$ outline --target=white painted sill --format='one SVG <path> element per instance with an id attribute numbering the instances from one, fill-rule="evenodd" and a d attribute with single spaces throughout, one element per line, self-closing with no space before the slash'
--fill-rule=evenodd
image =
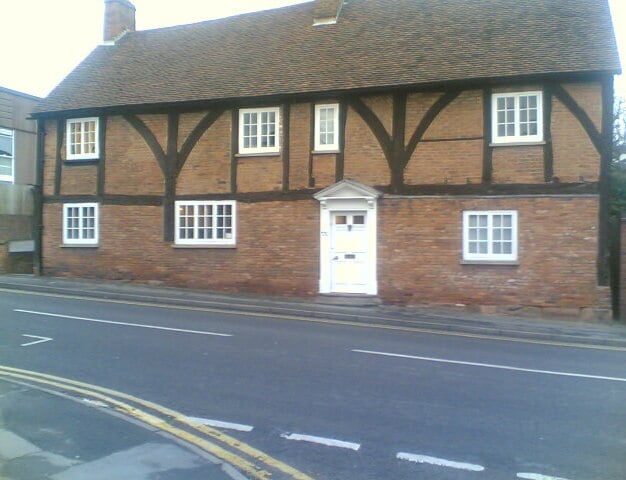
<path id="1" fill-rule="evenodd" d="M 237 158 L 254 157 L 269 157 L 280 156 L 282 152 L 278 151 L 271 151 L 273 152 L 261 153 L 241 153 L 235 154 L 236 159 Z"/>
<path id="2" fill-rule="evenodd" d="M 96 244 L 62 244 L 61 243 L 60 248 L 85 248 L 92 249 L 99 248 L 99 243 Z"/>
<path id="3" fill-rule="evenodd" d="M 474 265 L 495 266 L 519 266 L 519 261 L 513 261 L 491 260 L 461 260 L 459 263 L 462 265 Z"/>
<path id="4" fill-rule="evenodd" d="M 531 142 L 509 142 L 511 143 L 503 142 L 493 142 L 488 145 L 491 147 L 504 147 L 527 146 L 542 146 L 546 144 L 546 142 L 544 141 L 533 141 Z"/>
<path id="5" fill-rule="evenodd" d="M 171 247 L 175 249 L 235 249 L 238 247 L 234 244 L 199 244 L 195 245 L 191 244 L 187 245 L 188 244 L 172 244 Z"/>
<path id="6" fill-rule="evenodd" d="M 93 156 L 84 156 L 72 157 L 66 156 L 65 160 L 63 161 L 69 163 L 78 162 L 76 163 L 85 162 L 95 162 L 100 160 L 100 154 Z"/>
<path id="7" fill-rule="evenodd" d="M 342 152 L 339 150 L 314 150 L 310 152 L 312 153 L 311 154 L 319 155 L 324 154 L 338 154 Z"/>

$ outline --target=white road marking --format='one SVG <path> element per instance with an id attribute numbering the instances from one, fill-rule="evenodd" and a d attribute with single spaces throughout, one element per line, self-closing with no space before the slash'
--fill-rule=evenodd
<path id="1" fill-rule="evenodd" d="M 289 434 L 281 434 L 281 437 L 289 440 L 302 441 L 312 443 L 319 444 L 327 446 L 348 449 L 358 451 L 361 445 L 357 443 L 350 442 L 329 438 L 308 435 L 295 433 Z"/>
<path id="2" fill-rule="evenodd" d="M 93 406 L 105 408 L 107 408 L 110 406 L 109 405 L 103 402 L 97 400 L 93 400 L 86 398 L 82 398 L 82 400 L 83 402 Z"/>
<path id="3" fill-rule="evenodd" d="M 229 422 L 225 422 L 217 420 L 194 417 L 186 417 L 189 421 L 204 425 L 212 427 L 233 430 L 245 432 L 249 432 L 253 430 L 254 427 L 249 425 L 233 423 Z"/>
<path id="4" fill-rule="evenodd" d="M 626 382 L 626 378 L 593 375 L 554 371 L 522 368 L 502 365 L 487 364 L 481 363 L 460 361 L 436 358 L 424 357 L 383 352 L 354 349 L 351 351 L 358 353 L 410 359 L 417 360 L 439 363 L 453 364 L 505 370 L 525 372 L 559 376 L 582 378 L 618 382 Z"/>
<path id="5" fill-rule="evenodd" d="M 232 334 L 217 333 L 213 332 L 192 330 L 180 329 L 167 327 L 129 323 L 81 317 L 33 311 L 17 309 L 15 309 L 14 312 L 36 315 L 70 319 L 91 322 L 124 326 L 168 331 L 185 333 L 205 335 L 227 337 L 232 337 Z"/>
<path id="6" fill-rule="evenodd" d="M 438 466 L 452 468 L 462 470 L 480 472 L 485 470 L 484 466 L 479 465 L 459 462 L 433 457 L 421 455 L 402 452 L 399 452 L 396 456 L 397 459 L 410 461 L 413 462 L 423 464 L 425 463 Z"/>
<path id="7" fill-rule="evenodd" d="M 567 479 L 559 477 L 549 476 L 533 473 L 518 473 L 517 478 L 528 480 L 567 480 Z"/>
<path id="8" fill-rule="evenodd" d="M 47 342 L 53 340 L 53 338 L 47 337 L 38 336 L 34 335 L 22 334 L 23 337 L 33 338 L 40 339 L 38 340 L 22 344 L 20 345 L 23 347 L 31 346 L 37 344 Z"/>

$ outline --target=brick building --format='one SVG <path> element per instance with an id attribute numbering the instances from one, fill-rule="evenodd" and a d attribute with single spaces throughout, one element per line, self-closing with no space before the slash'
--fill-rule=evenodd
<path id="1" fill-rule="evenodd" d="M 126 0 L 105 0 L 105 41 L 39 105 L 36 115 L 45 138 L 40 153 L 43 194 L 43 229 L 40 245 L 43 273 L 140 281 L 159 280 L 167 284 L 219 290 L 314 296 L 321 294 L 377 296 L 390 303 L 471 305 L 489 311 L 503 310 L 575 315 L 588 319 L 605 316 L 610 309 L 607 246 L 608 193 L 613 75 L 621 71 L 606 0 L 472 0 L 325 0 L 184 26 L 135 32 L 133 6 Z"/>

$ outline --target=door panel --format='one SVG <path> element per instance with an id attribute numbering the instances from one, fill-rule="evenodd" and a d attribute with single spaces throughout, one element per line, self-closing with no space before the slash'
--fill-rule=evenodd
<path id="1" fill-rule="evenodd" d="M 332 214 L 330 255 L 331 267 L 331 291 L 339 293 L 365 293 L 367 289 L 368 269 L 368 255 L 367 212 L 337 212 Z"/>

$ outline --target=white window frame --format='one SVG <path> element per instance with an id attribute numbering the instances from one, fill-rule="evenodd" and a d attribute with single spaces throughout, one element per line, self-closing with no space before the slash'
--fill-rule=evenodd
<path id="1" fill-rule="evenodd" d="M 315 151 L 339 151 L 339 113 L 340 105 L 337 103 L 333 103 L 329 104 L 315 104 L 315 130 L 314 134 L 315 138 L 314 147 Z M 334 142 L 331 144 L 323 144 L 321 141 L 321 109 L 333 108 L 333 122 L 334 130 L 333 128 Z"/>
<path id="2" fill-rule="evenodd" d="M 13 184 L 15 180 L 15 131 L 10 129 L 0 128 L 0 134 L 12 137 L 11 138 L 11 144 L 12 154 L 10 157 L 4 155 L 0 156 L 4 159 L 10 159 L 11 163 L 11 175 L 6 175 L 0 174 L 0 182 Z"/>
<path id="3" fill-rule="evenodd" d="M 543 96 L 541 91 L 526 91 L 522 92 L 505 92 L 492 94 L 492 143 L 497 144 L 524 143 L 534 143 L 543 141 Z M 520 130 L 520 98 L 525 96 L 536 96 L 537 100 L 537 135 L 521 135 Z M 514 98 L 514 127 L 515 131 L 513 136 L 502 136 L 498 135 L 498 98 Z"/>
<path id="4" fill-rule="evenodd" d="M 63 244 L 71 246 L 93 245 L 97 245 L 99 240 L 99 203 L 67 203 L 63 205 Z M 78 220 L 79 224 L 79 238 L 69 238 L 68 234 L 69 226 L 69 221 L 68 210 L 71 208 L 78 208 L 79 210 Z M 94 208 L 94 234 L 93 238 L 86 237 L 85 234 L 87 229 L 83 223 L 86 218 L 90 218 L 84 216 L 84 208 Z"/>
<path id="5" fill-rule="evenodd" d="M 232 246 L 236 245 L 236 226 L 237 222 L 236 205 L 236 201 L 228 200 L 224 201 L 175 201 L 175 245 L 215 245 Z M 213 234 L 211 239 L 204 239 L 198 238 L 198 206 L 213 206 L 213 217 L 212 228 Z M 231 206 L 231 238 L 217 238 L 217 230 L 219 227 L 215 220 L 216 214 L 215 212 L 218 206 Z M 194 222 L 193 227 L 193 238 L 181 238 L 181 207 L 193 207 L 193 216 Z"/>
<path id="6" fill-rule="evenodd" d="M 251 108 L 239 109 L 239 154 L 272 154 L 280 152 L 280 107 L 263 107 L 261 108 Z M 257 120 L 257 132 L 256 136 L 257 140 L 257 147 L 244 147 L 244 118 L 245 114 L 252 114 L 256 113 L 258 118 L 264 113 L 275 113 L 275 118 L 274 135 L 275 139 L 274 146 L 262 147 L 258 146 L 260 142 L 261 135 L 260 131 L 260 122 Z"/>
<path id="7" fill-rule="evenodd" d="M 67 119 L 66 124 L 66 160 L 91 160 L 99 158 L 99 117 L 86 117 L 84 118 L 77 118 Z M 90 122 L 95 122 L 95 136 L 94 134 L 95 147 L 94 152 L 85 152 L 85 148 L 88 144 L 85 134 L 85 125 Z M 81 153 L 72 153 L 72 125 L 79 124 L 81 129 L 80 142 Z"/>
<path id="8" fill-rule="evenodd" d="M 518 259 L 518 220 L 517 211 L 513 210 L 491 210 L 479 211 L 474 210 L 463 212 L 463 261 L 494 262 L 516 262 Z M 488 216 L 487 233 L 488 253 L 470 253 L 469 217 L 473 215 Z M 493 246 L 494 242 L 493 235 L 494 231 L 493 224 L 493 217 L 499 215 L 511 215 L 511 253 L 493 253 Z"/>

